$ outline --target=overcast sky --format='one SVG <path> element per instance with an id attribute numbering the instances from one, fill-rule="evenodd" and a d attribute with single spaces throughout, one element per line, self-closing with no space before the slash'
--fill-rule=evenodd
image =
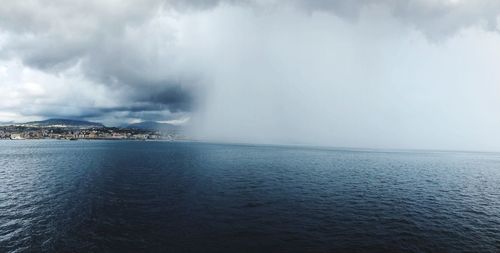
<path id="1" fill-rule="evenodd" d="M 88 119 L 114 125 L 145 120 L 169 121 L 190 119 L 192 134 L 202 139 L 265 143 L 295 143 L 350 147 L 500 150 L 500 0 L 339 0 L 335 1 L 283 0 L 230 1 L 202 0 L 185 1 L 53 0 L 27 0 L 23 1 L 4 1 L 0 7 L 0 121 L 18 122 L 56 117 Z"/>

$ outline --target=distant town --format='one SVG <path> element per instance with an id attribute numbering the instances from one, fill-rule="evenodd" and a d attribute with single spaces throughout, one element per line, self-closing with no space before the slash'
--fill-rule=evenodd
<path id="1" fill-rule="evenodd" d="M 143 122 L 121 127 L 107 127 L 102 124 L 93 122 L 75 120 L 57 119 L 48 119 L 50 120 L 30 122 L 17 124 L 7 124 L 0 127 L 0 139 L 20 140 L 29 139 L 53 139 L 76 140 L 166 140 L 171 141 L 188 139 L 182 132 L 182 127 L 164 123 L 150 122 Z"/>

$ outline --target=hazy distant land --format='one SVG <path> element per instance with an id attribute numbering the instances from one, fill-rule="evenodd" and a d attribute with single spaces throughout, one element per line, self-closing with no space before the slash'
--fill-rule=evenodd
<path id="1" fill-rule="evenodd" d="M 120 127 L 108 127 L 100 123 L 80 120 L 62 119 L 50 119 L 42 121 L 37 121 L 15 124 L 14 123 L 0 126 L 0 139 L 22 140 L 23 139 L 61 139 L 76 140 L 81 139 L 94 140 L 98 139 L 115 140 L 184 140 L 188 137 L 184 135 L 182 126 L 165 123 L 154 122 L 150 121 L 143 122 L 127 125 Z"/>

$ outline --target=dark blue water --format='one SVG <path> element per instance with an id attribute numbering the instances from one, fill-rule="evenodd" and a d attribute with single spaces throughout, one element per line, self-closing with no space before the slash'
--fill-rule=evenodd
<path id="1" fill-rule="evenodd" d="M 370 152 L 278 147 L 183 143 L 102 141 L 0 141 L 0 252 L 309 252 L 500 252 L 500 154 L 486 153 L 416 152 Z"/>

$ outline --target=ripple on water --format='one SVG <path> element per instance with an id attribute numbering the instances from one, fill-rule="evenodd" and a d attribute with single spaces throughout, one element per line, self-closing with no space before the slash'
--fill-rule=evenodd
<path id="1" fill-rule="evenodd" d="M 411 152 L 370 152 L 259 146 L 202 144 L 196 143 L 126 142 L 0 141 L 0 252 L 135 252 L 139 251 L 250 252 L 274 251 L 301 252 L 328 252 L 333 251 L 356 252 L 500 252 L 500 155 L 491 153 Z"/>

